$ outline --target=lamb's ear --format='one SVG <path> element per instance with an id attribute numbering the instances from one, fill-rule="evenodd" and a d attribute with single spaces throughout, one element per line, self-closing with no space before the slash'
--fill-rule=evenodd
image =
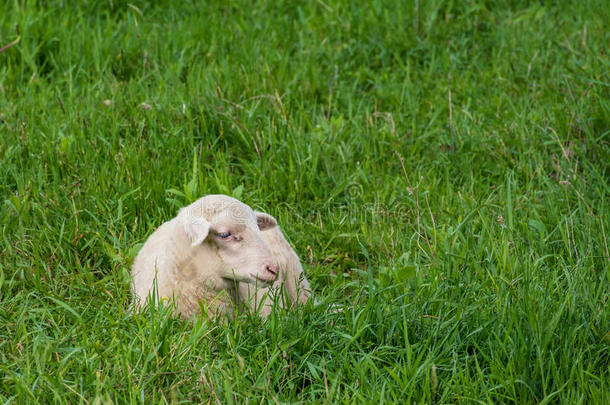
<path id="1" fill-rule="evenodd" d="M 257 218 L 257 222 L 258 226 L 261 231 L 272 228 L 276 226 L 277 226 L 277 222 L 275 218 L 272 216 L 268 214 L 261 212 L 255 211 L 255 214 Z"/>
<path id="2" fill-rule="evenodd" d="M 191 242 L 191 246 L 196 246 L 202 243 L 207 237 L 209 233 L 210 228 L 210 224 L 205 218 L 192 216 L 193 215 L 186 215 L 184 218 L 184 229 L 187 235 Z"/>

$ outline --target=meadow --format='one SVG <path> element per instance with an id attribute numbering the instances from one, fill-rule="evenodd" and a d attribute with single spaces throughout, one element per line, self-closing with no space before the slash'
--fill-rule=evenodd
<path id="1" fill-rule="evenodd" d="M 610 9 L 604 0 L 564 1 L 287 1 L 6 1 L 0 1 L 0 402 L 13 404 L 200 403 L 520 403 L 610 404 L 610 188 Z M 233 321 L 173 319 L 167 306 L 130 313 L 129 268 L 138 249 L 154 229 L 196 198 L 211 193 L 226 193 L 275 216 L 301 258 L 316 299 L 299 310 L 277 310 L 265 321 L 242 310 Z"/>

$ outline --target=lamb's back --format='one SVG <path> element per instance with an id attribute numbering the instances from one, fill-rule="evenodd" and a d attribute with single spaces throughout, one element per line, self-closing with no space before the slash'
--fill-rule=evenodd
<path id="1" fill-rule="evenodd" d="M 176 219 L 173 219 L 164 223 L 152 233 L 140 250 L 134 261 L 132 268 L 132 291 L 141 305 L 155 288 L 155 280 L 157 290 L 155 296 L 157 300 L 165 296 L 170 297 L 173 290 L 173 286 L 171 280 L 171 274 L 176 263 L 177 255 L 179 255 L 179 248 L 175 233 Z"/>

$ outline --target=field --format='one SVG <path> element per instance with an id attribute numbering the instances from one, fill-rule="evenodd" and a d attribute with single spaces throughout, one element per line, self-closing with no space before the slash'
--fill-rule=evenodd
<path id="1" fill-rule="evenodd" d="M 0 1 L 0 290 L 0 401 L 4 403 L 227 403 L 527 403 L 610 404 L 610 9 L 605 1 L 322 1 L 8 1 Z M 154 229 L 191 201 L 210 193 L 230 194 L 275 216 L 300 256 L 317 301 L 293 311 L 277 310 L 265 321 L 242 310 L 232 322 L 200 318 L 192 323 L 172 318 L 168 307 L 130 313 L 129 268 L 138 249 Z"/>

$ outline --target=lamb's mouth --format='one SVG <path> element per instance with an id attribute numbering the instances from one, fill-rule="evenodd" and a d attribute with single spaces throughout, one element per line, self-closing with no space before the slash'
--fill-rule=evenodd
<path id="1" fill-rule="evenodd" d="M 269 285 L 272 284 L 275 279 L 276 278 L 271 279 L 267 279 L 261 278 L 256 274 L 254 273 L 250 273 L 251 279 L 255 281 L 251 281 L 251 284 L 255 284 L 258 282 L 259 282 L 265 285 Z"/>

